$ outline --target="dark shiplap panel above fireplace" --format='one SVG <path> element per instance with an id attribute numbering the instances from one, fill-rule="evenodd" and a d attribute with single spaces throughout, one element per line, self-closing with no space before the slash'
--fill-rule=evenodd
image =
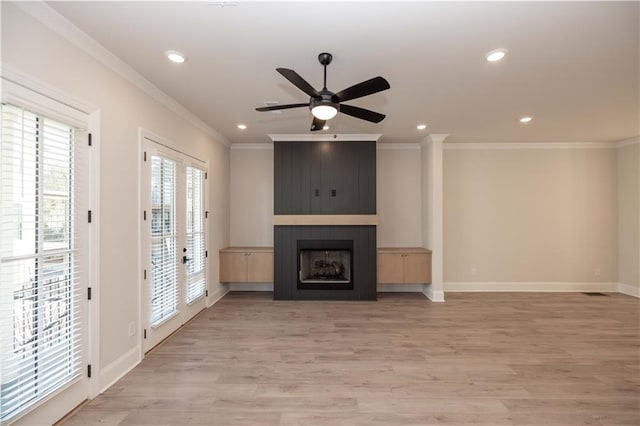
<path id="1" fill-rule="evenodd" d="M 371 141 L 357 142 L 321 141 L 323 142 L 274 142 L 274 215 L 303 215 L 376 214 L 376 143 Z"/>

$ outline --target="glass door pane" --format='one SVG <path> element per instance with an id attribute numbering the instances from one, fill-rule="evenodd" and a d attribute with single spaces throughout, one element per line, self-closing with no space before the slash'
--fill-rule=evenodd
<path id="1" fill-rule="evenodd" d="M 186 243 L 187 243 L 185 255 L 186 277 L 186 303 L 189 304 L 205 295 L 206 281 L 205 231 L 204 180 L 204 172 L 198 168 L 186 166 L 186 184 L 187 188 L 186 195 Z"/>
<path id="2" fill-rule="evenodd" d="M 151 159 L 151 295 L 151 326 L 156 326 L 176 314 L 178 307 L 178 286 L 177 263 L 176 202 L 176 162 L 154 155 Z"/>

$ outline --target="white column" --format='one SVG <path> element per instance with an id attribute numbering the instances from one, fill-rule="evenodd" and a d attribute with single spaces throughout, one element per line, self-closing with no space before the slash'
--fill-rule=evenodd
<path id="1" fill-rule="evenodd" d="M 443 274 L 443 142 L 449 134 L 431 134 L 421 141 L 422 155 L 422 218 L 423 228 L 422 242 L 424 247 L 432 250 L 432 284 L 423 286 L 423 293 L 433 302 L 444 302 Z"/>

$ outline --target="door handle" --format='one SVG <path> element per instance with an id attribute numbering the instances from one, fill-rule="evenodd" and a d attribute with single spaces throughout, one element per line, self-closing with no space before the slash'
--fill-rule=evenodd
<path id="1" fill-rule="evenodd" d="M 190 258 L 187 258 L 187 257 L 185 254 L 182 258 L 182 263 L 185 264 L 193 259 Z"/>

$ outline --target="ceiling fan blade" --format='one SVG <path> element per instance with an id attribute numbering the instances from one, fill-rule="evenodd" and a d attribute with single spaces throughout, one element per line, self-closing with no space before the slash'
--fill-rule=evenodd
<path id="1" fill-rule="evenodd" d="M 390 85 L 385 78 L 378 76 L 345 89 L 337 93 L 332 97 L 335 102 L 342 102 L 351 100 L 372 94 L 385 90 L 390 89 Z"/>
<path id="2" fill-rule="evenodd" d="M 299 103 L 297 104 L 273 105 L 273 106 L 262 107 L 256 108 L 256 111 L 270 111 L 286 109 L 302 107 L 308 107 L 310 103 Z"/>
<path id="3" fill-rule="evenodd" d="M 326 120 L 322 120 L 315 117 L 314 117 L 310 130 L 312 131 L 316 131 L 323 130 L 324 126 L 325 126 Z"/>
<path id="4" fill-rule="evenodd" d="M 283 68 L 277 68 L 276 71 L 277 71 L 288 80 L 297 87 L 311 97 L 316 98 L 320 98 L 320 94 L 305 80 L 298 74 L 294 70 Z"/>
<path id="5" fill-rule="evenodd" d="M 385 115 L 369 110 L 362 108 L 348 105 L 340 104 L 340 112 L 351 116 L 357 118 L 372 122 L 377 123 L 381 122 L 385 117 Z"/>

